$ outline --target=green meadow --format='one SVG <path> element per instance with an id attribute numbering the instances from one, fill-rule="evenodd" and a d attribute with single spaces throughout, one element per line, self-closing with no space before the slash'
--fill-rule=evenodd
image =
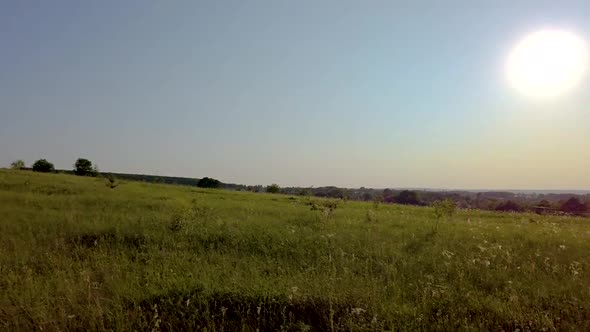
<path id="1" fill-rule="evenodd" d="M 125 181 L 113 188 L 104 178 L 0 170 L 0 329 L 8 331 L 128 330 L 147 331 L 197 330 L 216 331 L 298 331 L 501 330 L 590 331 L 590 220 L 581 218 L 460 210 L 451 216 L 436 217 L 433 208 L 318 199 L 310 197 L 250 193 Z"/>

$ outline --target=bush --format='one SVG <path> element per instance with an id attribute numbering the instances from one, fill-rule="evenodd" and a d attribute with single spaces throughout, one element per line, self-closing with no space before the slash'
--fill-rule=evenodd
<path id="1" fill-rule="evenodd" d="M 105 177 L 105 184 L 108 188 L 112 189 L 116 188 L 119 184 L 119 183 L 114 175 L 110 174 L 105 174 L 104 179 Z"/>
<path id="2" fill-rule="evenodd" d="M 22 160 L 17 160 L 11 163 L 11 169 L 18 170 L 24 169 L 25 167 L 25 162 Z"/>
<path id="3" fill-rule="evenodd" d="M 203 188 L 218 188 L 221 186 L 221 182 L 218 180 L 212 178 L 206 177 L 204 177 L 198 181 L 197 186 Z"/>
<path id="4" fill-rule="evenodd" d="M 55 170 L 53 164 L 49 162 L 45 159 L 39 159 L 34 163 L 32 167 L 33 171 L 38 172 L 52 172 Z"/>
<path id="5" fill-rule="evenodd" d="M 93 168 L 92 162 L 90 160 L 82 158 L 78 158 L 74 165 L 75 168 L 73 172 L 77 175 L 82 176 L 96 176 L 98 172 L 97 173 L 97 169 Z"/>
<path id="6" fill-rule="evenodd" d="M 435 218 L 440 219 L 443 217 L 452 217 L 455 213 L 457 206 L 457 205 L 453 200 L 449 199 L 445 199 L 443 200 L 439 200 L 434 202 L 432 205 L 434 208 Z"/>
<path id="7" fill-rule="evenodd" d="M 279 185 L 275 184 L 270 184 L 272 185 L 267 186 L 266 191 L 268 193 L 278 193 L 280 192 L 280 188 Z"/>
<path id="8" fill-rule="evenodd" d="M 334 212 L 338 206 L 338 202 L 334 200 L 326 200 L 318 201 L 312 200 L 307 204 L 311 206 L 311 211 L 321 211 L 324 217 L 328 219 L 332 217 L 334 213 Z"/>

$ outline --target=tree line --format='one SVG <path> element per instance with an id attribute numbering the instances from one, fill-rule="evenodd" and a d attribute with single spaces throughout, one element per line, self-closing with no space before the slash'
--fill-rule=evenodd
<path id="1" fill-rule="evenodd" d="M 224 183 L 214 178 L 206 177 L 200 179 L 136 174 L 112 173 L 100 173 L 97 166 L 85 158 L 79 158 L 75 161 L 73 170 L 56 170 L 53 164 L 45 159 L 39 159 L 32 164 L 31 168 L 27 168 L 23 160 L 16 160 L 11 165 L 11 169 L 29 169 L 36 172 L 57 172 L 74 174 L 80 176 L 103 176 L 127 180 L 196 186 L 203 188 L 219 188 L 242 191 L 263 192 L 274 194 L 281 194 L 333 198 L 349 200 L 371 201 L 380 203 L 422 206 L 430 206 L 437 202 L 445 200 L 452 200 L 459 208 L 470 208 L 508 212 L 534 212 L 540 214 L 566 214 L 584 216 L 590 216 L 590 195 L 586 195 L 585 200 L 581 195 L 559 194 L 526 195 L 507 192 L 481 192 L 475 193 L 463 191 L 450 191 L 446 192 L 421 190 L 401 190 L 385 189 L 381 190 L 361 187 L 357 189 L 340 188 L 333 186 L 313 188 L 287 187 L 282 189 L 278 184 L 249 186 L 237 184 Z"/>

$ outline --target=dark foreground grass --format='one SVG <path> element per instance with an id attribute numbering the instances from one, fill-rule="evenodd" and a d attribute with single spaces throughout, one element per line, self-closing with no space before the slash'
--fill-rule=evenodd
<path id="1" fill-rule="evenodd" d="M 0 170 L 0 330 L 135 330 L 282 331 L 483 330 L 590 330 L 590 225 L 588 219 L 466 211 L 441 222 L 437 229 L 432 209 L 338 201 L 335 209 L 310 198 L 233 192 L 128 182 L 110 190 L 101 179 Z"/>

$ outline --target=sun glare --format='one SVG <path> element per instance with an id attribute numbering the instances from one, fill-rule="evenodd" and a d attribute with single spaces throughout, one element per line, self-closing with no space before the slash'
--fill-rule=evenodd
<path id="1" fill-rule="evenodd" d="M 513 49 L 508 58 L 507 69 L 508 79 L 516 89 L 527 96 L 538 97 L 552 97 L 560 95 L 575 87 L 582 79 L 588 67 L 589 61 L 589 53 L 587 44 L 583 39 L 569 32 L 560 30 L 543 30 L 528 35 Z"/>

